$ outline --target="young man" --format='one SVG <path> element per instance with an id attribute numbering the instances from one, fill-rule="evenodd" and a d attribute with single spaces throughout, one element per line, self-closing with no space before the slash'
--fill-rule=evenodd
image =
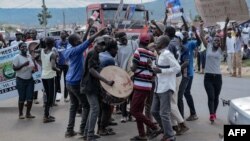
<path id="1" fill-rule="evenodd" d="M 22 42 L 23 34 L 20 32 L 16 32 L 15 37 L 16 35 L 16 40 L 15 40 L 11 42 L 11 46 L 16 45 L 20 45 L 18 44 Z"/>
<path id="2" fill-rule="evenodd" d="M 63 54 L 67 48 L 69 44 L 68 39 L 67 41 L 68 34 L 65 30 L 61 31 L 60 35 L 61 39 L 56 41 L 56 46 L 55 46 L 59 55 L 58 58 L 59 56 L 58 62 L 57 60 L 57 65 L 61 70 L 61 72 L 57 73 L 56 82 L 57 88 L 56 92 L 62 93 L 61 92 L 61 88 L 60 83 L 62 72 L 63 72 L 64 76 L 63 74 L 64 80 L 64 101 L 66 102 L 70 101 L 67 99 L 68 95 L 68 91 L 66 87 L 66 76 L 68 69 L 68 65 L 66 60 Z"/>
<path id="3" fill-rule="evenodd" d="M 165 49 L 165 48 L 169 43 L 170 39 L 166 36 L 160 36 L 157 41 L 156 44 L 156 49 L 159 55 L 159 56 L 156 62 L 156 66 L 154 67 L 153 68 L 155 74 L 156 72 L 157 76 L 155 92 L 153 99 L 152 110 L 151 110 L 154 117 L 158 123 L 163 129 L 164 132 L 163 141 L 175 141 L 175 135 L 173 131 L 170 118 L 171 108 L 171 97 L 174 93 L 176 90 L 176 75 L 180 70 L 180 66 L 178 62 L 170 51 Z"/>
<path id="4" fill-rule="evenodd" d="M 70 98 L 70 105 L 69 120 L 67 130 L 65 134 L 65 137 L 71 137 L 76 135 L 76 132 L 74 131 L 75 119 L 77 111 L 79 107 L 80 104 L 83 111 L 82 114 L 82 119 L 80 127 L 80 133 L 82 136 L 86 125 L 89 108 L 88 102 L 85 94 L 81 93 L 80 90 L 80 86 L 81 78 L 83 74 L 84 66 L 83 67 L 84 61 L 83 53 L 97 36 L 101 35 L 101 31 L 87 40 L 85 42 L 85 39 L 83 40 L 84 42 L 82 42 L 79 34 L 73 34 L 69 36 L 69 43 L 70 43 L 72 47 L 64 52 L 64 56 L 66 60 L 68 60 L 69 65 L 69 69 L 66 76 L 66 86 L 68 90 Z M 92 23 L 89 23 L 89 29 L 92 25 Z M 86 33 L 87 35 L 89 30 L 88 29 Z"/>
<path id="5" fill-rule="evenodd" d="M 118 51 L 116 57 L 116 62 L 119 67 L 126 71 L 130 74 L 130 62 L 128 61 L 132 61 L 130 59 L 133 55 L 135 51 L 138 47 L 138 44 L 136 42 L 127 39 L 127 36 L 125 32 L 118 32 L 116 35 L 116 37 L 118 41 Z M 127 100 L 126 102 L 120 105 L 120 108 L 122 113 L 122 117 L 121 122 L 124 123 L 128 120 L 128 115 L 129 117 L 127 110 Z"/>
<path id="6" fill-rule="evenodd" d="M 20 54 L 16 55 L 13 61 L 13 68 L 16 73 L 16 86 L 19 96 L 18 104 L 19 110 L 19 119 L 23 119 L 25 118 L 23 114 L 23 112 L 24 102 L 27 101 L 27 105 L 26 118 L 35 118 L 35 116 L 32 116 L 30 112 L 32 107 L 33 97 L 34 85 L 34 81 L 32 75 L 33 70 L 34 72 L 34 67 L 35 67 L 32 59 L 30 55 L 28 54 L 27 53 L 27 44 L 25 43 L 20 43 L 19 46 Z"/>
<path id="7" fill-rule="evenodd" d="M 131 114 L 136 118 L 137 128 L 140 136 L 136 136 L 130 139 L 131 141 L 142 140 L 147 140 L 147 139 L 144 128 L 144 124 L 146 124 L 152 131 L 151 138 L 153 138 L 159 130 L 157 126 L 148 118 L 143 114 L 143 112 L 145 104 L 146 99 L 150 96 L 152 89 L 153 72 L 151 66 L 152 60 L 155 60 L 155 56 L 154 53 L 148 50 L 147 47 L 151 40 L 151 36 L 149 34 L 145 33 L 146 34 L 141 34 L 140 39 L 140 47 L 135 51 L 133 61 L 133 65 L 131 69 L 134 73 L 134 89 L 131 106 Z"/>
<path id="8" fill-rule="evenodd" d="M 116 56 L 117 52 L 118 49 L 116 40 L 109 36 L 105 36 L 107 37 L 104 37 L 105 43 L 106 48 L 105 49 L 106 51 L 99 54 L 100 62 L 101 69 L 102 68 L 104 68 L 108 66 L 113 66 L 115 65 L 115 61 L 114 57 Z M 112 106 L 102 101 L 101 102 L 100 108 L 100 112 L 98 124 L 98 134 L 102 136 L 112 135 L 116 135 L 115 134 L 111 128 L 109 129 L 107 128 L 110 122 L 111 117 L 112 113 Z"/>
<path id="9" fill-rule="evenodd" d="M 181 90 L 185 92 L 183 93 L 178 93 L 178 105 L 180 112 L 184 119 L 184 111 L 183 98 L 183 94 L 185 97 L 187 102 L 190 109 L 190 116 L 185 120 L 190 121 L 197 120 L 198 118 L 196 114 L 196 112 L 193 99 L 191 94 L 192 80 L 193 82 L 194 68 L 193 60 L 194 55 L 194 51 L 201 43 L 200 39 L 196 31 L 195 27 L 192 27 L 192 31 L 194 32 L 196 39 L 197 40 L 189 40 L 189 37 L 188 32 L 184 31 L 183 34 L 184 38 L 183 39 L 183 44 L 189 51 L 189 58 L 188 73 L 188 77 L 186 77 L 185 84 L 181 88 L 182 84 L 180 84 L 180 88 L 179 91 Z M 183 76 L 182 80 L 183 82 L 183 78 L 184 78 Z M 182 81 L 181 83 L 183 83 Z"/>
<path id="10" fill-rule="evenodd" d="M 235 37 L 232 37 L 232 34 L 230 29 L 227 33 L 226 43 L 227 51 L 227 58 L 228 70 L 231 76 L 233 76 L 233 63 L 235 48 Z"/>
<path id="11" fill-rule="evenodd" d="M 46 98 L 45 107 L 43 123 L 54 122 L 55 120 L 56 119 L 52 116 L 50 116 L 49 110 L 50 112 L 50 107 L 52 107 L 55 94 L 55 82 L 56 72 L 59 71 L 60 71 L 60 69 L 56 67 L 56 56 L 53 50 L 51 49 L 54 47 L 55 43 L 54 39 L 49 37 L 48 36 L 45 40 L 45 42 L 46 48 L 41 50 L 42 71 L 42 75 L 41 76 L 43 84 L 46 94 Z"/>
<path id="12" fill-rule="evenodd" d="M 94 45 L 94 49 L 88 53 L 85 63 L 84 69 L 84 73 L 81 84 L 82 89 L 85 93 L 90 106 L 90 112 L 88 116 L 87 124 L 85 130 L 84 135 L 87 135 L 87 140 L 90 141 L 96 141 L 94 134 L 94 131 L 97 119 L 100 111 L 99 102 L 99 98 L 101 91 L 101 86 L 99 81 L 102 81 L 108 85 L 112 86 L 114 83 L 114 81 L 109 81 L 102 77 L 99 73 L 101 70 L 99 57 L 99 53 L 103 52 L 105 48 L 105 43 L 103 37 L 99 37 L 95 39 Z M 104 30 L 101 31 L 104 32 Z"/>

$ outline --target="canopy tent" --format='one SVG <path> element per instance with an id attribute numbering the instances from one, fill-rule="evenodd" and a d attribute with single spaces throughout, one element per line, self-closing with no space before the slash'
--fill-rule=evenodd
<path id="1" fill-rule="evenodd" d="M 121 1 L 119 0 L 45 0 L 46 6 L 49 8 L 72 8 L 85 7 L 90 4 L 99 3 L 118 3 Z M 42 0 L 0 0 L 0 8 L 41 8 L 42 2 Z M 134 4 L 145 3 L 154 1 L 156 0 L 124 0 L 124 3 Z"/>

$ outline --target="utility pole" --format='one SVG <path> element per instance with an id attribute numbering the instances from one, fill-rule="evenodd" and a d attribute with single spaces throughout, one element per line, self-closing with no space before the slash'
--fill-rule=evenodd
<path id="1" fill-rule="evenodd" d="M 46 38 L 47 34 L 46 29 L 47 31 L 46 27 L 48 22 L 47 19 L 52 17 L 52 16 L 48 10 L 47 6 L 46 8 L 45 0 L 42 0 L 42 9 L 41 13 L 38 14 L 38 19 L 40 23 L 40 25 L 42 25 L 44 29 L 45 35 Z"/>
<path id="2" fill-rule="evenodd" d="M 43 17 L 42 15 L 43 22 L 44 32 L 46 38 L 47 36 L 47 32 L 46 28 L 47 22 L 46 13 L 46 9 L 45 0 L 42 0 L 42 4 L 43 2 L 42 7 L 43 9 L 42 12 Z"/>
<path id="3" fill-rule="evenodd" d="M 66 27 L 65 16 L 65 12 L 63 10 L 63 27 L 64 31 Z"/>

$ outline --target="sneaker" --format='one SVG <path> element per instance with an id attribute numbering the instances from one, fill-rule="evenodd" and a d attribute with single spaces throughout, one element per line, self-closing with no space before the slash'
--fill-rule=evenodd
<path id="1" fill-rule="evenodd" d="M 43 123 L 55 122 L 55 119 L 50 118 L 48 117 L 44 117 L 43 119 Z"/>
<path id="2" fill-rule="evenodd" d="M 106 129 L 100 129 L 98 132 L 99 135 L 102 136 L 106 136 L 115 135 L 116 133 L 112 131 L 110 131 Z"/>
<path id="3" fill-rule="evenodd" d="M 126 123 L 127 119 L 126 117 L 122 117 L 121 122 L 122 123 Z"/>
<path id="4" fill-rule="evenodd" d="M 159 128 L 158 128 L 154 130 L 153 129 L 150 135 L 147 137 L 151 140 L 155 138 L 160 134 L 161 134 L 162 130 Z"/>
<path id="5" fill-rule="evenodd" d="M 23 115 L 19 115 L 19 119 L 25 119 L 25 117 Z"/>
<path id="6" fill-rule="evenodd" d="M 67 103 L 69 102 L 69 99 L 64 99 L 64 102 Z"/>
<path id="7" fill-rule="evenodd" d="M 198 117 L 195 113 L 195 115 L 191 115 L 185 120 L 187 121 L 191 121 L 198 120 Z"/>
<path id="8" fill-rule="evenodd" d="M 147 137 L 145 136 L 146 137 L 136 136 L 132 138 L 131 137 L 130 141 L 147 141 Z"/>
<path id="9" fill-rule="evenodd" d="M 30 119 L 34 118 L 36 117 L 30 114 L 29 114 L 25 116 L 27 117 L 25 118 Z"/>
<path id="10" fill-rule="evenodd" d="M 55 117 L 51 116 L 49 116 L 47 117 L 55 120 Z"/>
<path id="11" fill-rule="evenodd" d="M 210 114 L 210 116 L 209 120 L 213 123 L 215 119 L 215 115 L 214 114 Z"/>
<path id="12" fill-rule="evenodd" d="M 176 132 L 177 137 L 178 135 L 182 135 L 190 129 L 183 123 L 181 124 L 180 125 L 180 129 L 177 131 Z"/>
<path id="13" fill-rule="evenodd" d="M 78 134 L 74 131 L 67 131 L 65 134 L 65 138 L 69 138 L 77 135 Z"/>
<path id="14" fill-rule="evenodd" d="M 115 122 L 109 122 L 109 126 L 114 126 L 119 125 Z"/>

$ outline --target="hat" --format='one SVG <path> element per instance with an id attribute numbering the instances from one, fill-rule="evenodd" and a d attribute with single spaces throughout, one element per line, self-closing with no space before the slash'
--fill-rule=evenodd
<path id="1" fill-rule="evenodd" d="M 147 44 L 149 44 L 151 40 L 151 37 L 149 33 L 142 33 L 140 36 L 140 43 Z"/>
<path id="2" fill-rule="evenodd" d="M 164 32 L 164 28 L 165 28 L 164 24 L 160 22 L 156 22 L 156 24 L 160 29 L 163 33 Z M 151 27 L 156 28 L 156 26 L 152 24 L 151 23 Z"/>
<path id="3" fill-rule="evenodd" d="M 102 37 L 98 37 L 93 41 L 98 44 L 103 43 L 105 44 L 104 38 Z"/>

